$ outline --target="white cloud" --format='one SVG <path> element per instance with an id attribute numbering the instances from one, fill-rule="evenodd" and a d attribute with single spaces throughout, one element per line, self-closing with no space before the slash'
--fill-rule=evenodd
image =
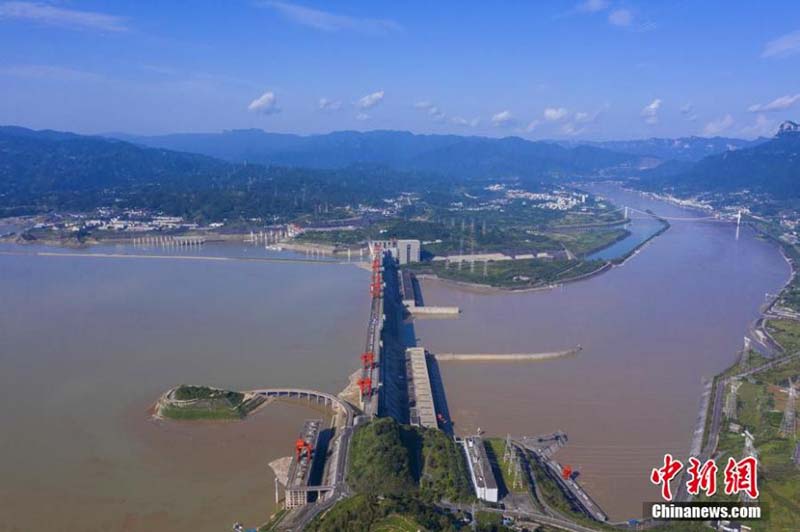
<path id="1" fill-rule="evenodd" d="M 385 92 L 382 90 L 367 95 L 359 99 L 355 106 L 361 109 L 369 109 L 374 107 L 380 103 L 383 100 Z"/>
<path id="2" fill-rule="evenodd" d="M 578 123 L 587 122 L 591 121 L 592 117 L 588 113 L 584 112 L 577 112 L 574 116 L 574 121 Z"/>
<path id="3" fill-rule="evenodd" d="M 537 119 L 533 119 L 526 127 L 525 130 L 528 132 L 532 132 L 539 126 L 541 122 Z"/>
<path id="4" fill-rule="evenodd" d="M 575 12 L 592 13 L 602 11 L 608 8 L 609 4 L 608 0 L 586 0 L 580 3 L 574 9 Z"/>
<path id="5" fill-rule="evenodd" d="M 630 10 L 624 9 L 616 9 L 609 14 L 608 19 L 609 23 L 613 25 L 622 27 L 626 27 L 630 26 L 633 20 L 633 16 Z"/>
<path id="6" fill-rule="evenodd" d="M 696 121 L 698 117 L 695 112 L 694 105 L 690 102 L 688 102 L 682 106 L 681 105 L 680 111 L 685 120 L 692 122 Z"/>
<path id="7" fill-rule="evenodd" d="M 468 127 L 472 127 L 472 128 L 476 127 L 480 124 L 480 120 L 477 118 L 473 118 L 472 120 L 468 120 L 464 118 L 459 116 L 455 116 L 450 119 L 451 123 L 455 125 Z"/>
<path id="8" fill-rule="evenodd" d="M 543 115 L 544 119 L 548 121 L 559 121 L 566 117 L 568 113 L 568 110 L 562 107 L 558 108 L 545 108 Z"/>
<path id="9" fill-rule="evenodd" d="M 250 103 L 248 107 L 248 111 L 264 114 L 266 115 L 273 114 L 280 112 L 280 109 L 277 105 L 277 99 L 274 93 L 270 91 L 267 91 Z"/>
<path id="10" fill-rule="evenodd" d="M 1 2 L 0 7 L 0 19 L 8 19 L 27 20 L 50 26 L 59 26 L 79 30 L 94 30 L 119 32 L 128 30 L 124 18 L 93 11 L 82 11 L 49 5 L 38 2 Z"/>
<path id="11" fill-rule="evenodd" d="M 728 129 L 733 125 L 734 121 L 733 117 L 729 114 L 726 114 L 725 116 L 706 124 L 703 130 L 703 136 L 716 136 Z"/>
<path id="12" fill-rule="evenodd" d="M 432 117 L 434 120 L 439 121 L 444 120 L 445 116 L 446 116 L 445 113 L 435 106 L 433 106 L 428 109 L 428 115 Z"/>
<path id="13" fill-rule="evenodd" d="M 425 101 L 420 101 L 415 103 L 414 106 L 415 108 L 420 109 L 426 110 L 433 106 L 433 104 L 429 101 L 423 100 Z"/>
<path id="14" fill-rule="evenodd" d="M 323 97 L 318 100 L 318 109 L 324 111 L 333 111 L 341 109 L 342 103 L 340 100 L 334 100 L 324 97 Z"/>
<path id="15" fill-rule="evenodd" d="M 369 114 L 362 112 L 360 112 L 356 114 L 355 119 L 359 121 L 365 121 L 370 119 L 371 118 Z"/>
<path id="16" fill-rule="evenodd" d="M 509 110 L 504 110 L 493 115 L 491 119 L 492 124 L 496 127 L 499 127 L 511 125 L 514 121 L 514 118 L 512 114 Z"/>
<path id="17" fill-rule="evenodd" d="M 285 2 L 273 1 L 267 1 L 259 4 L 259 5 L 273 9 L 288 19 L 296 23 L 319 30 L 331 32 L 342 31 L 354 31 L 369 34 L 384 34 L 402 30 L 401 26 L 393 20 L 384 19 L 358 18 L 344 15 L 340 15 Z"/>
<path id="18" fill-rule="evenodd" d="M 762 58 L 777 57 L 783 57 L 795 54 L 800 52 L 800 30 L 783 35 L 767 43 L 766 44 L 761 55 Z"/>
<path id="19" fill-rule="evenodd" d="M 656 125 L 659 121 L 658 112 L 661 106 L 662 102 L 661 98 L 655 98 L 651 103 L 647 105 L 641 110 L 640 114 L 644 119 L 645 123 L 651 125 Z"/>
<path id="20" fill-rule="evenodd" d="M 800 94 L 795 94 L 793 95 L 785 95 L 765 104 L 755 104 L 748 107 L 748 111 L 756 113 L 767 112 L 780 111 L 788 109 L 795 105 L 800 99 Z"/>
<path id="21" fill-rule="evenodd" d="M 753 124 L 741 128 L 739 132 L 742 136 L 749 137 L 768 136 L 774 133 L 776 126 L 775 122 L 773 120 L 769 120 L 764 114 L 757 114 Z"/>
<path id="22" fill-rule="evenodd" d="M 582 133 L 587 129 L 584 127 L 580 127 L 572 122 L 568 122 L 562 125 L 560 130 L 562 134 L 570 136 L 575 136 Z"/>

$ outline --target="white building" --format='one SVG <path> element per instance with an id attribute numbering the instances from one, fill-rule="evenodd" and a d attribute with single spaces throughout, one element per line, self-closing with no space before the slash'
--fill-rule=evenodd
<path id="1" fill-rule="evenodd" d="M 496 503 L 499 501 L 499 493 L 498 486 L 490 465 L 483 440 L 478 436 L 472 436 L 464 439 L 463 444 L 467 458 L 467 462 L 471 477 L 472 483 L 478 498 L 485 501 Z"/>
<path id="2" fill-rule="evenodd" d="M 388 251 L 398 262 L 401 265 L 420 261 L 420 251 L 421 247 L 420 240 L 414 239 L 391 239 L 387 240 L 377 240 L 369 242 L 370 251 L 374 252 L 375 247 L 379 245 L 383 251 Z"/>

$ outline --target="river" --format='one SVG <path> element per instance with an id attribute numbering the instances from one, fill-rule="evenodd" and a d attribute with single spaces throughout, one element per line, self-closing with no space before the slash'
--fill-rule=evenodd
<path id="1" fill-rule="evenodd" d="M 236 389 L 291 385 L 337 392 L 345 386 L 349 371 L 358 366 L 369 312 L 368 273 L 351 265 L 295 264 L 257 262 L 16 255 L 0 255 L 0 386 L 4 405 L 0 414 L 0 530 L 131 531 L 227 531 L 237 519 L 252 527 L 262 523 L 274 510 L 273 475 L 266 465 L 273 459 L 291 454 L 303 420 L 320 414 L 292 404 L 274 403 L 246 421 L 233 423 L 173 423 L 152 421 L 148 409 L 162 392 L 178 383 L 196 383 Z M 240 244 L 176 250 L 101 245 L 81 252 L 156 254 L 174 253 L 209 256 L 275 256 L 270 252 Z M 75 250 L 5 245 L 0 251 L 75 253 Z"/>
<path id="2" fill-rule="evenodd" d="M 737 241 L 734 224 L 697 221 L 673 221 L 670 229 L 645 245 L 632 259 L 602 275 L 547 291 L 520 293 L 487 293 L 465 290 L 434 280 L 422 281 L 426 305 L 458 305 L 463 312 L 458 320 L 417 321 L 415 328 L 420 344 L 435 352 L 530 352 L 551 351 L 582 345 L 584 350 L 576 357 L 532 363 L 476 363 L 442 362 L 440 366 L 456 433 L 473 434 L 479 427 L 490 435 L 534 435 L 566 430 L 570 443 L 555 457 L 579 471 L 581 482 L 615 520 L 642 516 L 642 502 L 658 500 L 659 492 L 648 481 L 650 469 L 663 461 L 664 452 L 686 456 L 703 392 L 701 378 L 713 376 L 734 361 L 750 323 L 756 319 L 766 292 L 778 291 L 791 272 L 776 246 L 755 237 L 751 230 L 743 229 Z M 664 217 L 688 218 L 708 216 L 610 186 L 595 186 L 590 191 L 606 196 L 618 205 L 650 210 Z"/>
<path id="3" fill-rule="evenodd" d="M 152 421 L 148 410 L 159 394 L 177 383 L 200 383 L 235 389 L 292 385 L 338 392 L 359 362 L 369 311 L 368 272 L 349 265 L 31 255 L 35 251 L 74 253 L 63 249 L 5 245 L 0 250 L 25 254 L 0 255 L 0 385 L 4 406 L 0 411 L 0 531 L 42 529 L 78 531 L 218 531 L 238 520 L 253 527 L 274 510 L 270 460 L 289 454 L 303 419 L 319 414 L 297 405 L 275 404 L 242 423 L 169 423 Z M 765 295 L 785 282 L 790 271 L 775 247 L 744 231 L 736 241 L 732 225 L 678 222 L 623 266 L 589 280 L 542 292 L 481 294 L 432 281 L 423 282 L 427 304 L 458 304 L 464 312 L 458 320 L 418 321 L 416 328 L 422 346 L 453 352 L 553 351 L 581 343 L 585 350 L 576 358 L 519 364 L 441 363 L 452 416 L 462 435 L 481 427 L 491 434 L 537 434 L 563 428 L 569 434 L 570 444 L 556 456 L 580 471 L 582 482 L 615 519 L 641 515 L 641 500 L 654 500 L 658 494 L 647 482 L 649 471 L 667 450 L 680 455 L 687 450 L 700 399 L 701 376 L 711 376 L 731 362 Z M 169 250 L 98 245 L 87 252 L 267 257 L 275 254 L 240 244 L 209 244 L 201 248 Z M 603 186 L 597 190 L 616 202 L 666 215 L 691 216 L 685 210 Z"/>

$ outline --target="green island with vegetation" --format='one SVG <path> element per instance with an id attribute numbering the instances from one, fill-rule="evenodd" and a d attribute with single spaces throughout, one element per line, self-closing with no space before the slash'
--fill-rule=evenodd
<path id="1" fill-rule="evenodd" d="M 166 392 L 159 400 L 156 406 L 156 415 L 163 418 L 177 420 L 235 420 L 244 418 L 265 400 L 262 396 L 256 395 L 249 396 L 245 393 L 220 389 L 207 386 L 180 385 Z"/>

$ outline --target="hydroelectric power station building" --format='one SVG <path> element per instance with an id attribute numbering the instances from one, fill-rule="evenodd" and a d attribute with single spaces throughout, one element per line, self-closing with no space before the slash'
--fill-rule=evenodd
<path id="1" fill-rule="evenodd" d="M 376 246 L 380 246 L 381 250 L 389 252 L 396 261 L 401 265 L 420 261 L 420 254 L 421 244 L 420 240 L 414 239 L 390 239 L 386 240 L 375 240 L 369 242 L 370 253 L 374 253 Z"/>
<path id="2" fill-rule="evenodd" d="M 463 445 L 465 450 L 472 483 L 477 497 L 482 500 L 495 503 L 499 502 L 499 492 L 497 483 L 493 473 L 491 467 L 483 440 L 478 436 L 473 436 L 463 439 Z"/>

